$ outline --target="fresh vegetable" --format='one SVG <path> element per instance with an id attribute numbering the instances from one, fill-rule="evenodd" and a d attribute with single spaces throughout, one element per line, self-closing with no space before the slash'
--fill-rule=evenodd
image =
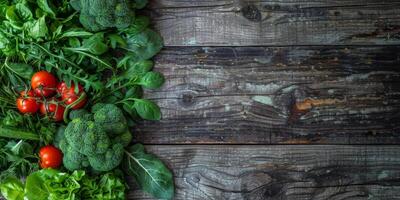
<path id="1" fill-rule="evenodd" d="M 52 74 L 46 71 L 39 71 L 32 76 L 31 82 L 32 90 L 33 88 L 37 96 L 40 96 L 49 97 L 55 93 L 56 92 L 57 80 Z"/>
<path id="2" fill-rule="evenodd" d="M 42 168 L 58 168 L 62 163 L 62 152 L 57 148 L 51 145 L 49 145 L 42 147 L 39 152 L 40 162 L 41 169 Z"/>
<path id="3" fill-rule="evenodd" d="M 129 27 L 135 18 L 135 14 L 133 9 L 136 5 L 134 1 L 114 0 L 110 1 L 88 0 L 71 0 L 71 4 L 75 10 L 80 11 L 80 21 L 85 28 L 91 31 L 99 31 L 115 27 L 120 29 Z"/>
<path id="4" fill-rule="evenodd" d="M 57 91 L 58 91 L 62 98 L 62 99 L 66 105 L 70 105 L 76 103 L 76 102 L 82 94 L 86 92 L 84 90 L 83 88 L 79 83 L 77 88 L 75 85 L 76 84 L 71 84 L 70 88 L 65 82 L 61 82 L 57 87 Z M 87 102 L 87 98 L 85 96 L 80 102 L 74 105 L 71 109 L 73 109 L 74 110 L 83 108 Z"/>
<path id="5" fill-rule="evenodd" d="M 62 139 L 57 144 L 64 154 L 65 155 L 63 161 L 65 167 L 69 170 L 85 169 L 86 168 L 92 169 L 96 171 L 109 171 L 115 168 L 122 162 L 124 147 L 131 142 L 132 137 L 128 129 L 125 117 L 120 109 L 116 106 L 112 104 L 98 104 L 93 107 L 92 115 L 82 112 L 81 115 L 75 115 L 73 120 L 68 124 L 63 133 L 62 132 L 58 133 L 65 135 L 58 137 Z"/>
<path id="6" fill-rule="evenodd" d="M 147 154 L 144 149 L 144 146 L 140 144 L 137 144 L 132 146 L 125 151 L 125 155 L 123 167 L 127 174 L 133 176 L 142 189 L 157 198 L 164 199 L 172 199 L 174 194 L 174 189 L 173 178 L 172 174 L 164 164 L 155 156 L 151 154 Z"/>
<path id="7" fill-rule="evenodd" d="M 124 200 L 126 187 L 123 181 L 113 173 L 108 173 L 95 177 L 91 177 L 84 172 L 86 171 L 75 171 L 70 174 L 61 172 L 53 169 L 43 169 L 29 175 L 26 179 L 25 185 L 15 177 L 11 177 L 7 179 L 0 185 L 0 189 L 3 196 L 10 200 L 43 200 L 54 199 L 77 200 L 81 199 L 90 200 Z"/>
<path id="8" fill-rule="evenodd" d="M 39 105 L 34 98 L 30 97 L 24 98 L 25 97 L 21 97 L 17 99 L 16 104 L 18 109 L 21 113 L 28 114 L 33 114 L 37 112 L 39 108 Z"/>
<path id="9" fill-rule="evenodd" d="M 147 5 L 147 0 L 106 0 L 0 0 L 0 171 L 0 188 L 4 196 L 9 199 L 125 199 L 125 183 L 109 170 L 117 171 L 125 166 L 130 168 L 124 172 L 135 177 L 138 185 L 155 197 L 171 199 L 173 195 L 173 182 L 171 172 L 155 156 L 145 153 L 141 146 L 136 145 L 127 149 L 132 139 L 131 128 L 139 119 L 157 120 L 161 118 L 160 108 L 154 102 L 142 98 L 144 89 L 157 89 L 165 82 L 163 74 L 152 71 L 154 63 L 150 59 L 161 50 L 163 43 L 159 34 L 149 28 L 150 21 L 148 17 L 136 15 L 137 11 Z M 47 145 L 57 145 L 64 153 L 62 170 L 82 169 L 87 171 L 75 171 L 71 174 L 53 170 L 38 170 L 38 155 L 40 148 Z M 25 185 L 18 183 L 18 178 L 27 177 Z M 85 172 L 98 174 L 95 179 Z M 34 105 L 35 102 L 42 114 L 34 114 L 38 109 Z M 16 102 L 19 97 L 20 105 L 21 113 Z M 119 164 L 124 158 L 126 165 Z M 50 159 L 49 164 L 54 166 Z"/>
<path id="10" fill-rule="evenodd" d="M 61 101 L 55 98 L 52 98 L 40 104 L 40 111 L 42 114 L 47 116 L 57 122 L 62 121 L 63 119 L 65 108 L 62 104 L 61 106 Z"/>

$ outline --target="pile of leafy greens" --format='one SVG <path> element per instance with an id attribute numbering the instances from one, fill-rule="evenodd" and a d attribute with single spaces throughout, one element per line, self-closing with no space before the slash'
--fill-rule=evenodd
<path id="1" fill-rule="evenodd" d="M 37 115 L 22 114 L 17 111 L 15 103 L 20 91 L 29 90 L 31 74 L 44 69 L 69 84 L 81 84 L 89 97 L 87 108 L 98 103 L 114 104 L 121 109 L 130 127 L 139 119 L 159 120 L 161 116 L 160 108 L 152 101 L 142 98 L 144 89 L 156 89 L 161 87 L 165 80 L 161 73 L 152 71 L 154 63 L 150 59 L 160 51 L 163 46 L 162 39 L 158 33 L 149 28 L 150 21 L 148 17 L 137 15 L 137 10 L 145 7 L 148 0 L 0 0 L 0 171 L 0 189 L 7 199 L 79 199 L 125 199 L 125 184 L 113 171 L 101 174 L 100 178 L 90 178 L 91 172 L 78 171 L 66 172 L 62 167 L 60 171 L 50 170 L 39 170 L 37 151 L 43 145 L 52 144 L 57 131 L 65 125 Z M 141 143 L 125 148 L 122 167 L 128 175 L 133 176 L 142 189 L 157 198 L 172 199 L 174 192 L 173 175 L 158 158 L 145 152 Z M 18 180 L 28 176 L 25 185 Z"/>

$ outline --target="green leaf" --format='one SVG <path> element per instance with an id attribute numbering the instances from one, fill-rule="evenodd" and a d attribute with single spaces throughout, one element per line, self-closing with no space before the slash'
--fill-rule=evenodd
<path id="1" fill-rule="evenodd" d="M 134 4 L 137 9 L 141 9 L 145 7 L 148 2 L 148 0 L 134 0 Z"/>
<path id="2" fill-rule="evenodd" d="M 72 30 L 68 30 L 64 32 L 61 36 L 61 38 L 72 37 L 83 37 L 92 36 L 93 34 L 93 33 L 82 30 L 70 29 Z"/>
<path id="3" fill-rule="evenodd" d="M 136 144 L 127 149 L 129 150 L 125 152 L 126 156 L 124 160 L 124 168 L 129 175 L 133 176 L 140 187 L 146 192 L 152 195 L 153 197 L 163 199 L 172 199 L 174 195 L 174 189 L 173 176 L 170 170 L 155 156 L 151 154 L 147 154 L 144 150 L 144 146 L 140 144 Z"/>
<path id="4" fill-rule="evenodd" d="M 82 48 L 87 51 L 95 55 L 100 55 L 104 53 L 108 50 L 108 46 L 103 42 L 104 40 L 104 34 L 102 33 L 97 33 L 95 34 L 89 38 L 84 40 Z"/>
<path id="5" fill-rule="evenodd" d="M 29 65 L 22 63 L 7 63 L 8 68 L 12 73 L 16 74 L 21 77 L 26 79 L 30 80 L 34 72 L 32 67 Z"/>
<path id="6" fill-rule="evenodd" d="M 141 75 L 145 74 L 150 71 L 151 71 L 154 65 L 153 61 L 149 60 L 145 60 L 137 62 L 132 62 L 134 61 L 130 60 L 127 63 L 127 69 L 124 73 L 124 75 L 128 80 L 129 78 L 130 77 L 136 75 Z"/>
<path id="7" fill-rule="evenodd" d="M 150 19 L 148 17 L 144 16 L 138 16 L 134 19 L 136 20 L 126 29 L 122 31 L 126 34 L 133 35 L 134 35 L 139 33 L 146 29 L 149 25 L 150 23 Z"/>
<path id="8" fill-rule="evenodd" d="M 49 191 L 46 188 L 45 183 L 43 179 L 41 173 L 42 173 L 40 170 L 29 175 L 26 180 L 25 191 L 25 196 L 27 200 L 44 200 L 48 199 L 49 195 Z"/>
<path id="9" fill-rule="evenodd" d="M 24 187 L 21 181 L 19 180 L 15 177 L 8 177 L 8 178 L 4 180 L 0 186 L 1 193 L 5 199 L 6 198 L 8 200 L 23 200 L 24 198 Z"/>
<path id="10" fill-rule="evenodd" d="M 139 84 L 146 88 L 152 89 L 156 89 L 161 87 L 165 81 L 164 77 L 161 73 L 157 72 L 154 72 L 150 71 L 152 72 L 147 72 L 140 80 Z"/>
<path id="11" fill-rule="evenodd" d="M 148 120 L 160 120 L 161 118 L 161 112 L 159 107 L 153 102 L 149 100 L 143 99 L 135 99 L 134 103 L 134 107 L 141 118 Z"/>
<path id="12" fill-rule="evenodd" d="M 33 25 L 30 30 L 30 36 L 34 38 L 39 38 L 47 36 L 48 32 L 48 29 L 46 23 L 45 16 L 42 16 L 42 17 L 35 21 Z"/>
<path id="13" fill-rule="evenodd" d="M 23 21 L 27 21 L 33 19 L 33 15 L 31 11 L 25 4 L 21 3 L 17 3 L 15 9 L 15 11 L 19 18 L 20 19 Z"/>
<path id="14" fill-rule="evenodd" d="M 154 31 L 148 28 L 138 34 L 127 34 L 126 39 L 128 45 L 125 49 L 135 56 L 137 60 L 146 60 L 151 58 L 161 50 L 163 46 L 163 41 L 160 35 Z"/>
<path id="15" fill-rule="evenodd" d="M 37 4 L 40 9 L 41 9 L 46 13 L 52 18 L 55 19 L 56 17 L 56 15 L 52 8 L 50 6 L 47 0 L 37 0 Z"/>
<path id="16" fill-rule="evenodd" d="M 112 48 L 115 49 L 117 46 L 118 45 L 122 47 L 126 47 L 126 45 L 127 45 L 125 41 L 120 35 L 116 34 L 111 34 L 107 36 L 109 37 L 108 38 L 110 42 Z"/>

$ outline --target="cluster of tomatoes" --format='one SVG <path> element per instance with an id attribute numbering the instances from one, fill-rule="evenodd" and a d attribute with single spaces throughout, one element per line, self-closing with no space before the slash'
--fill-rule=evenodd
<path id="1" fill-rule="evenodd" d="M 64 82 L 58 82 L 56 77 L 50 73 L 46 71 L 39 71 L 32 76 L 31 81 L 31 89 L 26 91 L 21 92 L 19 97 L 16 102 L 18 110 L 22 113 L 27 114 L 33 114 L 39 111 L 43 115 L 47 116 L 55 121 L 62 121 L 67 106 L 71 109 L 79 109 L 85 106 L 87 101 L 86 94 L 82 86 L 78 84 L 77 89 L 73 83 L 69 86 Z"/>

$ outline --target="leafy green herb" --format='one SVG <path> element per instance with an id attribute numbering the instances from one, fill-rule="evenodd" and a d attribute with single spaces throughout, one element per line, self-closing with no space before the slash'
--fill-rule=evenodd
<path id="1" fill-rule="evenodd" d="M 173 178 L 172 174 L 164 164 L 154 155 L 145 153 L 144 146 L 140 144 L 135 145 L 130 147 L 125 153 L 124 168 L 128 174 L 133 176 L 142 189 L 157 198 L 164 199 L 172 199 L 174 194 L 174 189 Z"/>
<path id="2" fill-rule="evenodd" d="M 11 176 L 6 179 L 3 182 L 0 186 L 1 193 L 6 199 L 15 200 L 23 200 L 24 198 L 24 187 L 21 181 L 15 177 Z"/>
<path id="3" fill-rule="evenodd" d="M 161 112 L 159 107 L 153 102 L 149 100 L 143 99 L 135 99 L 134 103 L 134 107 L 141 118 L 142 117 L 143 119 L 152 120 L 160 120 L 161 118 Z"/>

